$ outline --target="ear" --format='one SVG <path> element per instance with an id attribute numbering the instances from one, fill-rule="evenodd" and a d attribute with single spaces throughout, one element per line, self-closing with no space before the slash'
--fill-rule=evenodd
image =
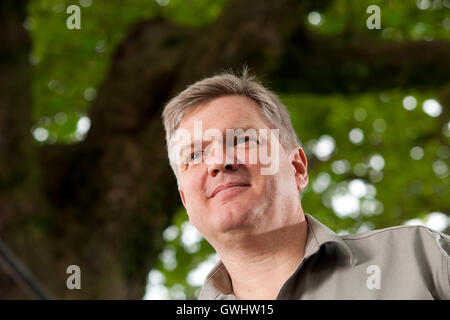
<path id="1" fill-rule="evenodd" d="M 186 203 L 184 194 L 182 190 L 180 189 L 178 189 L 180 196 L 181 199 L 184 207 L 186 207 Z"/>
<path id="2" fill-rule="evenodd" d="M 307 160 L 304 152 L 302 148 L 301 147 L 297 147 L 294 151 L 291 156 L 291 162 L 293 166 L 294 170 L 295 177 L 297 185 L 297 188 L 299 191 L 303 189 L 307 186 L 308 182 L 307 164 Z"/>

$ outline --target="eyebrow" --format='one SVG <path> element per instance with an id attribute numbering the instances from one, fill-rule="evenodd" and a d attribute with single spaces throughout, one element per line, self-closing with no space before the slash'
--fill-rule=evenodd
<path id="1" fill-rule="evenodd" d="M 183 153 L 186 149 L 190 148 L 191 149 L 193 148 L 196 142 L 202 145 L 203 145 L 203 141 L 195 140 L 195 141 L 189 144 L 185 145 L 181 147 L 180 152 Z"/>

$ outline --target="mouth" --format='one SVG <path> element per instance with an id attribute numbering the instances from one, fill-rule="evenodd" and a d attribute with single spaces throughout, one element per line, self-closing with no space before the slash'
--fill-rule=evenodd
<path id="1" fill-rule="evenodd" d="M 217 187 L 213 192 L 210 197 L 211 198 L 212 198 L 233 192 L 237 192 L 241 190 L 250 186 L 250 184 L 244 183 L 230 183 L 228 184 L 222 185 Z"/>

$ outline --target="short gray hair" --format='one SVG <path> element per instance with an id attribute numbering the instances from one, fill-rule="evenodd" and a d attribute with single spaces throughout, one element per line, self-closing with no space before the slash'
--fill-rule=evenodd
<path id="1" fill-rule="evenodd" d="M 183 91 L 169 101 L 166 105 L 163 111 L 162 116 L 166 134 L 166 140 L 169 157 L 170 158 L 170 142 L 182 119 L 186 113 L 199 106 L 209 102 L 217 98 L 225 96 L 237 95 L 246 97 L 256 102 L 262 111 L 264 119 L 269 127 L 280 130 L 280 144 L 287 150 L 300 145 L 298 138 L 294 129 L 287 109 L 275 93 L 266 88 L 256 80 L 254 75 L 250 75 L 246 67 L 244 67 L 240 76 L 228 71 L 211 77 L 204 78 L 189 86 Z M 172 159 L 169 158 L 173 170 L 177 176 L 176 170 L 172 164 Z"/>

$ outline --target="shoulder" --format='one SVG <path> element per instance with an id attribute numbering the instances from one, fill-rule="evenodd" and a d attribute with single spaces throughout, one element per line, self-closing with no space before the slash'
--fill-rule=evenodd
<path id="1" fill-rule="evenodd" d="M 442 238 L 443 241 L 450 242 L 450 236 L 441 232 L 431 229 L 427 227 L 418 225 L 412 226 L 396 226 L 387 228 L 379 229 L 361 233 L 350 235 L 343 235 L 340 237 L 344 240 L 352 241 L 353 240 L 361 240 L 373 238 L 379 239 L 382 238 L 393 238 L 398 237 L 414 239 L 414 238 L 424 236 L 428 236 L 434 238 Z"/>
<path id="2" fill-rule="evenodd" d="M 388 228 L 379 229 L 351 235 L 340 235 L 344 242 L 352 248 L 373 251 L 385 251 L 387 248 L 393 251 L 399 251 L 416 255 L 421 252 L 428 256 L 433 256 L 437 258 L 439 256 L 450 259 L 450 236 L 424 226 L 396 226 Z"/>
<path id="3" fill-rule="evenodd" d="M 351 235 L 342 235 L 341 238 L 350 248 L 357 261 L 363 265 L 373 264 L 379 266 L 384 270 L 390 270 L 387 274 L 388 277 L 395 274 L 397 278 L 402 278 L 405 283 L 413 283 L 417 286 L 422 283 L 435 297 L 445 299 L 450 299 L 450 236 L 424 226 L 397 226 Z"/>

